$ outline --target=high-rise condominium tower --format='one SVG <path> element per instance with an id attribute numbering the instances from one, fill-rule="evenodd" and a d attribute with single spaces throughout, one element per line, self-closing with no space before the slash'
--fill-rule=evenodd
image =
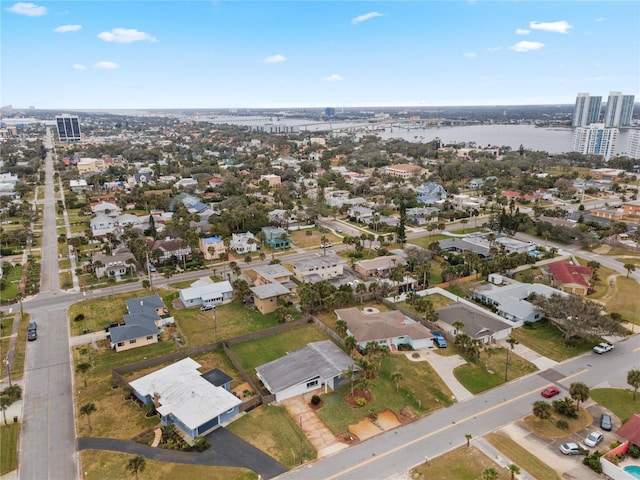
<path id="1" fill-rule="evenodd" d="M 602 96 L 590 96 L 589 93 L 579 93 L 577 96 L 573 114 L 572 126 L 577 127 L 587 126 L 592 123 L 597 123 L 599 119 L 601 106 Z"/>
<path id="2" fill-rule="evenodd" d="M 614 155 L 619 131 L 617 128 L 605 128 L 604 124 L 592 124 L 587 127 L 579 127 L 574 130 L 573 147 L 572 151 L 584 154 L 602 155 L 606 161 Z"/>
<path id="3" fill-rule="evenodd" d="M 60 116 L 56 116 L 56 121 L 58 137 L 61 142 L 69 142 L 81 140 L 81 134 L 78 116 L 64 114 Z"/>
<path id="4" fill-rule="evenodd" d="M 604 122 L 606 127 L 622 127 L 631 126 L 633 110 L 634 108 L 634 95 L 624 95 L 620 92 L 610 92 L 607 102 L 605 118 Z"/>

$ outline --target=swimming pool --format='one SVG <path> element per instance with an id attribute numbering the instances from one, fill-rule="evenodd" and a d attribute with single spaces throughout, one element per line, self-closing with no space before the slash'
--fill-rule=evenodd
<path id="1" fill-rule="evenodd" d="M 623 470 L 638 479 L 640 479 L 640 466 L 625 466 Z"/>

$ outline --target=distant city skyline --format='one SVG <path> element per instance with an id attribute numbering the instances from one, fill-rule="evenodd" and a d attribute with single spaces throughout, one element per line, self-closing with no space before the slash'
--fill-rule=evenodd
<path id="1" fill-rule="evenodd" d="M 603 97 L 618 90 L 640 99 L 640 1 L 485 2 L 476 0 L 371 2 L 351 1 L 167 1 L 57 1 L 1 2 L 1 105 L 42 109 L 283 108 L 519 105 L 572 104 L 580 91 Z"/>

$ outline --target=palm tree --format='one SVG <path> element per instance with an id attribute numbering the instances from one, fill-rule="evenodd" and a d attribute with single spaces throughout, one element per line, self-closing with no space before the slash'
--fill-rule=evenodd
<path id="1" fill-rule="evenodd" d="M 520 471 L 520 467 L 514 464 L 510 464 L 508 468 L 511 474 L 511 480 L 515 480 L 515 475 L 519 475 L 521 473 Z"/>
<path id="2" fill-rule="evenodd" d="M 349 353 L 351 355 L 356 348 L 357 344 L 357 342 L 354 336 L 350 335 L 346 337 L 345 342 L 345 347 Z"/>
<path id="3" fill-rule="evenodd" d="M 82 362 L 84 363 L 79 363 L 76 367 L 76 372 L 81 373 L 83 376 L 84 386 L 87 387 L 87 373 L 91 368 L 91 364 L 86 362 Z"/>
<path id="4" fill-rule="evenodd" d="M 353 397 L 354 392 L 354 388 L 355 380 L 357 373 L 355 369 L 353 364 L 351 364 L 348 369 L 344 372 L 345 377 L 350 380 L 351 390 L 351 394 Z"/>
<path id="5" fill-rule="evenodd" d="M 336 322 L 336 329 L 337 333 L 341 336 L 345 335 L 347 331 L 347 324 L 345 320 L 339 319 Z"/>
<path id="6" fill-rule="evenodd" d="M 88 426 L 89 432 L 92 432 L 92 428 L 90 419 L 90 415 L 96 411 L 96 407 L 94 403 L 90 402 L 83 405 L 80 409 L 80 414 L 82 415 L 86 415 L 88 423 Z"/>
<path id="7" fill-rule="evenodd" d="M 622 266 L 627 270 L 627 278 L 629 278 L 630 273 L 636 270 L 636 268 L 635 264 L 631 263 L 626 263 Z"/>
<path id="8" fill-rule="evenodd" d="M 470 440 L 472 439 L 472 435 L 468 433 L 464 435 L 467 443 L 466 444 L 467 448 L 469 448 L 470 444 Z"/>
<path id="9" fill-rule="evenodd" d="M 481 480 L 494 480 L 498 478 L 498 473 L 496 469 L 492 467 L 487 467 L 482 471 Z"/>
<path id="10" fill-rule="evenodd" d="M 400 391 L 399 390 L 399 384 L 401 380 L 403 380 L 404 377 L 401 371 L 396 371 L 391 374 L 391 380 L 395 383 L 396 387 L 396 392 Z"/>
<path id="11" fill-rule="evenodd" d="M 144 472 L 146 465 L 145 459 L 142 456 L 138 455 L 129 460 L 127 466 L 127 470 L 135 474 L 136 480 L 138 480 L 138 473 Z"/>
<path id="12" fill-rule="evenodd" d="M 536 417 L 542 421 L 546 420 L 551 418 L 551 408 L 549 403 L 541 400 L 534 402 L 533 409 L 533 413 Z"/>
<path id="13" fill-rule="evenodd" d="M 7 395 L 1 395 L 0 398 L 0 409 L 2 410 L 3 414 L 4 424 L 7 425 L 6 415 L 6 411 L 13 402 L 9 396 Z"/>
<path id="14" fill-rule="evenodd" d="M 465 324 L 461 321 L 457 320 L 452 323 L 453 328 L 454 326 L 455 331 L 455 335 L 459 335 L 457 334 L 464 328 Z"/>
<path id="15" fill-rule="evenodd" d="M 634 388 L 633 400 L 636 401 L 637 392 L 640 387 L 640 369 L 633 369 L 628 372 L 627 377 L 627 383 Z"/>
<path id="16" fill-rule="evenodd" d="M 489 346 L 485 346 L 484 350 L 487 356 L 486 369 L 490 371 L 490 360 L 491 356 L 497 352 L 496 348 Z"/>
<path id="17" fill-rule="evenodd" d="M 575 382 L 570 385 L 569 392 L 572 399 L 576 401 L 578 410 L 579 409 L 580 403 L 585 401 L 589 399 L 589 387 L 585 383 L 581 382 Z"/>

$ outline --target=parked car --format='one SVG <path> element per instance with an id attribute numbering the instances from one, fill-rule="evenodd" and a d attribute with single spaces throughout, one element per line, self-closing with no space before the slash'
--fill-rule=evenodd
<path id="1" fill-rule="evenodd" d="M 322 243 L 320 246 L 320 248 L 331 248 L 332 246 L 332 244 L 328 242 L 326 243 Z"/>
<path id="2" fill-rule="evenodd" d="M 589 446 L 590 447 L 594 447 L 596 446 L 603 440 L 604 436 L 601 432 L 597 431 L 593 431 L 586 437 L 584 441 L 585 445 Z"/>
<path id="3" fill-rule="evenodd" d="M 612 420 L 610 415 L 604 413 L 601 415 L 600 424 L 600 428 L 607 431 L 611 431 L 612 429 Z"/>
<path id="4" fill-rule="evenodd" d="M 544 389 L 541 393 L 542 396 L 546 398 L 550 398 L 560 393 L 560 390 L 556 387 L 552 386 Z"/>
<path id="5" fill-rule="evenodd" d="M 28 331 L 36 331 L 37 329 L 37 323 L 35 322 L 30 322 L 28 325 Z"/>
<path id="6" fill-rule="evenodd" d="M 603 342 L 604 343 L 600 343 L 594 347 L 593 346 L 593 351 L 598 354 L 602 354 L 610 351 L 614 349 L 614 346 L 610 344 Z"/>
<path id="7" fill-rule="evenodd" d="M 37 338 L 37 330 L 30 330 L 32 329 L 28 330 L 28 335 L 27 337 L 28 341 L 35 341 Z"/>
<path id="8" fill-rule="evenodd" d="M 200 311 L 203 312 L 216 309 L 215 308 L 215 305 L 204 305 L 200 307 Z"/>
<path id="9" fill-rule="evenodd" d="M 440 348 L 445 348 L 447 347 L 447 343 L 445 338 L 444 338 L 442 334 L 435 332 L 431 335 L 433 335 L 433 339 L 435 344 Z"/>
<path id="10" fill-rule="evenodd" d="M 342 228 L 338 227 L 336 229 L 335 227 L 335 232 L 337 233 L 341 233 L 343 232 Z"/>
<path id="11" fill-rule="evenodd" d="M 565 443 L 560 446 L 560 450 L 563 454 L 568 455 L 576 455 L 581 454 L 583 453 L 583 449 L 576 443 Z"/>

